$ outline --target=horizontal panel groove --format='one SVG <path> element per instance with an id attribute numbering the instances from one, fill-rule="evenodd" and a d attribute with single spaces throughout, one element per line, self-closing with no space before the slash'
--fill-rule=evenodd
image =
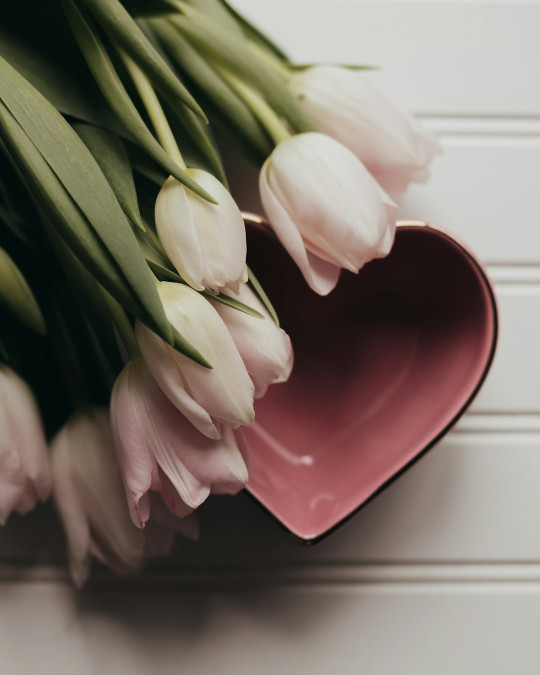
<path id="1" fill-rule="evenodd" d="M 514 138 L 518 139 L 525 138 L 540 139 L 540 116 L 508 115 L 491 115 L 487 114 L 477 115 L 462 115 L 454 113 L 448 115 L 442 114 L 418 114 L 418 118 L 429 128 L 440 136 L 470 136 L 502 138 Z"/>
<path id="2" fill-rule="evenodd" d="M 458 425 L 451 433 L 452 436 L 458 436 L 462 434 L 484 434 L 497 433 L 540 434 L 540 414 L 536 412 L 531 412 L 511 413 L 494 411 L 490 412 L 476 412 L 472 410 L 459 421 Z"/>
<path id="3" fill-rule="evenodd" d="M 529 287 L 530 286 L 536 286 L 540 284 L 540 265 L 536 264 L 521 264 L 498 262 L 486 264 L 486 267 L 489 277 L 496 286 L 501 286 L 512 285 Z"/>
<path id="4" fill-rule="evenodd" d="M 531 265 L 522 265 L 499 263 L 487 265 L 488 274 L 491 280 L 497 285 L 515 284 L 534 285 L 540 284 L 540 265 L 535 264 Z"/>
<path id="5" fill-rule="evenodd" d="M 119 589 L 178 588 L 248 587 L 262 585 L 378 585 L 407 585 L 500 584 L 540 584 L 540 562 L 491 563 L 447 563 L 443 562 L 429 564 L 412 562 L 396 564 L 391 563 L 369 564 L 313 564 L 305 563 L 294 565 L 251 565 L 247 568 L 240 565 L 222 569 L 214 567 L 207 568 L 149 571 L 131 578 L 119 578 L 101 570 L 91 575 L 89 587 L 114 587 Z M 0 564 L 0 584 L 31 584 L 35 583 L 70 584 L 69 576 L 63 567 L 50 565 L 44 566 Z"/>

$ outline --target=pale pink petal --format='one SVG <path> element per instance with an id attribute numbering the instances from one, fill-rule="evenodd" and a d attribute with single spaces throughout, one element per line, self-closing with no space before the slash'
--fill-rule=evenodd
<path id="1" fill-rule="evenodd" d="M 254 317 L 218 302 L 212 301 L 214 307 L 225 323 L 245 364 L 247 370 L 255 386 L 255 398 L 263 397 L 270 384 L 287 381 L 292 368 L 293 358 L 291 342 L 289 336 L 278 326 L 273 321 L 265 307 L 249 287 L 243 285 L 239 290 L 238 294 L 229 296 L 242 302 L 262 314 L 264 318 Z"/>
<path id="2" fill-rule="evenodd" d="M 188 169 L 189 175 L 217 200 L 218 204 L 214 205 L 193 193 L 189 193 L 190 206 L 198 229 L 198 233 L 204 265 L 203 284 L 205 288 L 217 291 L 230 284 L 237 285 L 243 276 L 247 251 L 245 227 L 243 219 L 238 207 L 229 192 L 211 173 L 198 169 Z"/>
<path id="3" fill-rule="evenodd" d="M 295 261 L 309 286 L 317 293 L 321 295 L 326 295 L 332 291 L 337 284 L 341 269 L 337 266 L 312 255 L 307 251 L 299 231 L 287 212 L 271 190 L 267 179 L 268 159 L 261 170 L 260 177 L 260 189 L 261 199 L 266 213 L 274 231 L 284 247 Z"/>
<path id="4" fill-rule="evenodd" d="M 210 370 L 170 347 L 154 334 L 139 323 L 136 328 L 137 339 L 146 363 L 152 375 L 168 398 L 201 432 L 211 438 L 219 438 L 218 423 L 222 422 L 234 427 L 241 425 L 249 426 L 254 419 L 253 400 L 254 388 L 234 342 L 218 314 L 208 301 L 187 285 L 162 282 L 157 288 L 170 322 L 186 340 L 196 347 L 212 366 Z"/>
<path id="5" fill-rule="evenodd" d="M 48 449 L 37 403 L 29 386 L 10 368 L 0 365 L 0 427 L 2 431 L 0 438 L 0 522 L 5 522 L 13 509 L 23 514 L 32 509 L 38 499 L 44 500 L 49 496 L 52 482 Z"/>
<path id="6" fill-rule="evenodd" d="M 186 416 L 197 429 L 210 438 L 219 439 L 219 430 L 209 414 L 186 390 L 186 382 L 177 355 L 178 353 L 154 333 L 140 322 L 136 322 L 136 334 L 139 347 L 147 365 L 152 375 L 168 398 L 175 406 L 180 411 Z"/>
<path id="7" fill-rule="evenodd" d="M 156 200 L 155 209 L 155 218 L 157 231 L 164 248 L 172 262 L 184 280 L 198 290 L 203 290 L 203 284 L 204 262 L 195 219 L 188 200 L 184 186 L 172 177 L 169 177 L 162 187 Z"/>
<path id="8" fill-rule="evenodd" d="M 73 472 L 87 512 L 93 536 L 92 540 L 98 542 L 103 550 L 110 551 L 112 565 L 112 557 L 117 558 L 122 564 L 134 569 L 140 566 L 144 550 L 144 535 L 132 522 L 126 499 L 122 478 L 115 450 L 108 410 L 96 407 L 90 407 L 73 416 L 67 424 L 73 458 Z"/>
<path id="9" fill-rule="evenodd" d="M 197 508 L 207 497 L 210 492 L 210 488 L 216 484 L 238 485 L 246 483 L 247 474 L 243 460 L 236 446 L 232 432 L 229 428 L 223 428 L 221 440 L 212 440 L 202 434 L 171 404 L 151 378 L 147 376 L 145 383 L 149 407 L 149 414 L 146 422 L 153 439 L 152 449 L 160 468 L 167 477 L 184 503 L 191 508 Z M 163 495 L 168 507 L 170 507 L 165 495 Z"/>
<path id="10" fill-rule="evenodd" d="M 138 527 L 143 527 L 150 515 L 150 506 L 147 494 L 152 486 L 152 482 L 157 480 L 157 464 L 146 442 L 144 422 L 141 418 L 141 408 L 145 405 L 138 383 L 138 371 L 140 367 L 137 362 L 129 362 L 115 382 L 111 398 L 111 418 L 114 442 L 128 500 L 128 505 L 133 523 Z"/>
<path id="11" fill-rule="evenodd" d="M 90 558 L 90 528 L 82 497 L 77 487 L 73 476 L 69 444 L 65 434 L 59 433 L 53 440 L 51 445 L 52 455 L 53 483 L 53 498 L 64 527 L 68 546 L 70 570 L 74 582 L 77 587 L 81 587 L 85 582 L 89 574 Z"/>
<path id="12" fill-rule="evenodd" d="M 433 157 L 440 153 L 440 148 L 433 135 L 427 131 L 409 114 L 402 110 L 379 91 L 372 83 L 368 74 L 334 66 L 316 66 L 295 74 L 290 84 L 292 91 L 300 99 L 318 130 L 331 136 L 352 150 L 384 187 L 392 193 L 402 192 L 411 181 L 424 181 L 428 174 L 427 166 Z"/>

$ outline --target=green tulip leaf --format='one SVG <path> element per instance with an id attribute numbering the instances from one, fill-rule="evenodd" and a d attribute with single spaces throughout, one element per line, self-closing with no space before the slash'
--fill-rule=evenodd
<path id="1" fill-rule="evenodd" d="M 269 313 L 274 322 L 279 326 L 280 324 L 278 316 L 271 302 L 260 283 L 249 266 L 248 267 L 248 280 L 251 287 L 263 304 Z"/>
<path id="2" fill-rule="evenodd" d="M 167 14 L 178 10 L 174 0 L 123 0 L 123 4 L 132 16 L 151 17 Z"/>
<path id="3" fill-rule="evenodd" d="M 223 293 L 216 294 L 208 291 L 202 291 L 201 294 L 208 299 L 214 301 L 242 312 L 256 318 L 262 319 L 266 318 L 261 313 L 248 305 L 230 296 Z"/>
<path id="4" fill-rule="evenodd" d="M 93 28 L 91 23 L 80 11 L 72 0 L 62 0 L 67 15 L 82 52 L 93 75 L 108 103 L 134 139 L 147 154 L 169 174 L 173 176 L 187 187 L 203 198 L 211 202 L 216 201 L 192 179 L 174 162 L 170 158 L 148 129 L 120 79 L 103 43 Z"/>
<path id="5" fill-rule="evenodd" d="M 160 334 L 166 338 L 170 336 L 170 330 L 150 272 L 145 262 L 128 221 L 119 204 L 113 191 L 95 159 L 77 134 L 52 105 L 5 61 L 0 58 L 0 97 L 31 142 L 43 157 L 89 222 L 104 245 L 107 252 L 116 263 L 133 292 L 145 309 L 146 314 Z"/>
<path id="6" fill-rule="evenodd" d="M 79 136 L 93 155 L 108 181 L 125 213 L 133 224 L 138 228 L 144 230 L 144 226 L 141 219 L 131 164 L 122 140 L 116 135 L 108 131 L 95 126 L 84 123 L 77 123 L 72 125 Z"/>
<path id="7" fill-rule="evenodd" d="M 122 127 L 110 109 L 90 74 L 59 3 L 53 2 L 37 2 L 33 0 L 19 0 L 2 3 L 2 19 L 0 23 L 0 53 L 60 111 L 69 116 L 118 132 L 122 132 Z"/>
<path id="8" fill-rule="evenodd" d="M 48 238 L 73 292 L 84 308 L 84 312 L 88 319 L 99 343 L 113 371 L 119 372 L 123 362 L 110 314 L 103 295 L 103 289 L 89 271 L 80 261 L 44 214 L 42 214 L 42 219 L 46 226 Z"/>
<path id="9" fill-rule="evenodd" d="M 148 22 L 174 62 L 198 88 L 201 98 L 206 98 L 206 105 L 212 124 L 219 130 L 231 127 L 233 135 L 239 136 L 242 144 L 254 149 L 258 156 L 266 158 L 270 153 L 273 146 L 268 136 L 251 111 L 246 105 L 184 36 L 167 21 L 163 19 L 155 19 Z M 212 115 L 215 110 L 216 114 Z"/>
<path id="10" fill-rule="evenodd" d="M 184 3 L 182 3 L 184 14 L 169 18 L 171 22 L 194 44 L 202 51 L 246 81 L 263 95 L 276 112 L 286 118 L 294 129 L 299 132 L 316 131 L 315 127 L 308 117 L 299 103 L 278 75 L 267 64 L 257 57 L 246 41 L 241 40 L 236 36 L 222 30 L 220 26 Z"/>
<path id="11" fill-rule="evenodd" d="M 123 49 L 139 66 L 149 77 L 166 100 L 172 99 L 177 105 L 181 102 L 206 121 L 204 113 L 196 101 L 158 53 L 138 26 L 136 22 L 119 0 L 80 0 L 101 25 L 111 40 Z"/>
<path id="12" fill-rule="evenodd" d="M 242 15 L 238 12 L 225 0 L 219 0 L 220 2 L 237 22 L 246 37 L 251 41 L 259 45 L 270 52 L 280 60 L 285 61 L 289 65 L 289 60 L 286 54 L 267 36 L 251 23 Z"/>
<path id="13" fill-rule="evenodd" d="M 29 285 L 17 266 L 5 250 L 0 247 L 0 303 L 24 324 L 39 334 L 45 335 L 47 331 L 44 319 L 39 306 Z"/>

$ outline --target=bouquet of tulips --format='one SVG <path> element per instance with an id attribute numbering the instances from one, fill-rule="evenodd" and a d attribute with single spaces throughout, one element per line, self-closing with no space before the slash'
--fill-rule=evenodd
<path id="1" fill-rule="evenodd" d="M 12 511 L 24 514 L 51 495 L 65 528 L 72 577 L 78 586 L 87 579 L 92 555 L 121 574 L 139 570 L 148 558 L 167 554 L 176 535 L 197 537 L 196 509 L 210 494 L 237 493 L 248 481 L 242 427 L 254 423 L 254 401 L 272 385 L 286 381 L 293 366 L 293 347 L 247 260 L 244 218 L 230 192 L 216 141 L 245 155 L 260 170 L 259 191 L 271 231 L 294 260 L 312 291 L 325 296 L 335 287 L 342 268 L 354 272 L 392 249 L 397 199 L 411 181 L 423 181 L 438 146 L 432 137 L 373 86 L 361 67 L 295 64 L 271 41 L 223 0 L 20 0 L 3 8 L 0 44 L 0 522 L 5 523 Z"/>

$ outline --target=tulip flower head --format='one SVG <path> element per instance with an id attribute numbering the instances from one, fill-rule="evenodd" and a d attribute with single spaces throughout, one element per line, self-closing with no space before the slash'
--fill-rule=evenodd
<path id="1" fill-rule="evenodd" d="M 171 513 L 181 519 L 198 507 L 211 493 L 236 493 L 244 486 L 248 478 L 246 466 L 231 428 L 222 428 L 221 439 L 213 440 L 202 434 L 173 406 L 150 375 L 141 358 L 127 364 L 115 383 L 111 403 L 111 417 L 118 456 L 121 467 L 132 520 L 139 527 L 143 527 L 153 513 L 152 492 L 158 492 Z"/>
<path id="2" fill-rule="evenodd" d="M 354 152 L 385 190 L 392 194 L 403 192 L 411 182 L 424 182 L 429 177 L 428 165 L 435 155 L 440 154 L 440 147 L 433 135 L 423 128 L 414 117 L 400 109 L 374 86 L 366 73 L 336 66 L 316 66 L 294 73 L 290 83 L 291 90 L 300 100 L 319 131 L 334 138 Z"/>
<path id="3" fill-rule="evenodd" d="M 256 310 L 263 315 L 263 319 L 254 317 L 218 302 L 212 301 L 213 305 L 226 325 L 244 362 L 247 370 L 255 386 L 255 397 L 260 398 L 264 396 L 269 385 L 287 381 L 291 373 L 293 362 L 293 352 L 290 338 L 284 330 L 277 326 L 262 303 L 251 289 L 247 285 L 243 285 L 237 294 L 226 293 Z"/>
<path id="4" fill-rule="evenodd" d="M 230 288 L 236 291 L 240 283 L 247 281 L 246 261 L 246 238 L 244 221 L 238 207 L 225 187 L 210 173 L 197 169 L 188 169 L 187 173 L 203 188 L 213 195 L 219 204 L 213 204 L 203 199 L 171 177 L 165 182 L 156 200 L 155 217 L 158 235 L 168 256 L 184 280 L 195 289 L 218 291 L 222 288 Z"/>
<path id="5" fill-rule="evenodd" d="M 91 556 L 94 556 L 117 572 L 123 574 L 139 570 L 143 562 L 145 553 L 145 535 L 131 521 L 113 441 L 108 412 L 101 408 L 90 408 L 73 415 L 52 440 L 53 497 L 64 526 L 68 544 L 71 575 L 76 585 L 81 587 L 88 577 Z"/>
<path id="6" fill-rule="evenodd" d="M 171 347 L 143 324 L 136 322 L 136 335 L 140 349 L 150 372 L 170 401 L 200 432 L 213 439 L 221 438 L 220 428 L 222 424 L 235 428 L 241 425 L 250 426 L 254 419 L 253 398 L 254 388 L 241 357 L 228 330 L 217 312 L 206 299 L 187 285 L 167 282 L 161 282 L 157 288 L 167 317 L 171 323 L 190 343 L 194 345 L 211 365 L 211 369 L 201 366 Z"/>
<path id="7" fill-rule="evenodd" d="M 33 509 L 38 500 L 45 501 L 50 494 L 52 482 L 47 444 L 37 403 L 29 386 L 10 368 L 0 364 L 0 524 L 4 524 L 13 510 L 23 514 Z"/>
<path id="8" fill-rule="evenodd" d="M 354 154 L 334 139 L 319 133 L 304 133 L 293 136 L 277 145 L 262 167 L 259 182 L 262 203 L 276 235 L 299 267 L 307 282 L 314 291 L 322 295 L 329 293 L 337 283 L 341 267 L 356 273 L 366 263 L 375 258 L 383 257 L 389 253 L 394 239 L 396 206 Z"/>

